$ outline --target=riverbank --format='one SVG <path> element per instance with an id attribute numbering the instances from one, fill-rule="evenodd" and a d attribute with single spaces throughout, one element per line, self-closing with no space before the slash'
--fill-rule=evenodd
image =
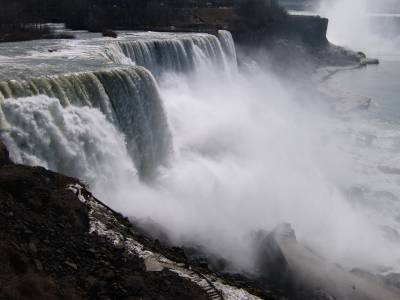
<path id="1" fill-rule="evenodd" d="M 32 26 L 25 26 L 27 27 L 5 28 L 0 28 L 0 43 L 13 42 L 29 41 L 33 40 L 46 39 L 74 39 L 74 35 L 70 33 L 64 32 L 56 32 L 48 27 L 46 26 L 38 26 L 40 27 Z"/>

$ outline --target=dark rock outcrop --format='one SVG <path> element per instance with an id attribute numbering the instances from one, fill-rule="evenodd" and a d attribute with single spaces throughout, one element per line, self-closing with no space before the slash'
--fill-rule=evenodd
<path id="1" fill-rule="evenodd" d="M 105 30 L 102 32 L 102 36 L 104 37 L 108 37 L 117 38 L 118 36 L 117 32 L 110 30 Z"/>
<path id="2" fill-rule="evenodd" d="M 256 29 L 250 30 L 247 28 L 242 28 L 238 30 L 231 30 L 236 42 L 240 45 L 245 45 L 254 47 L 258 47 L 270 44 L 279 39 L 284 39 L 289 40 L 298 44 L 305 44 L 314 47 L 319 47 L 327 45 L 328 41 L 326 36 L 328 25 L 328 19 L 315 16 L 293 16 L 289 15 L 284 19 L 276 21 Z"/>
<path id="3" fill-rule="evenodd" d="M 151 238 L 128 220 L 99 201 L 76 179 L 40 168 L 13 164 L 9 161 L 7 148 L 3 147 L 6 164 L 0 166 L 0 299 L 14 300 L 21 299 L 213 299 L 224 299 L 224 293 L 229 292 L 232 298 L 256 299 L 253 294 L 263 299 L 321 300 L 336 299 L 331 295 L 339 295 L 346 288 L 345 294 L 357 297 L 344 299 L 377 299 L 376 294 L 383 295 L 385 299 L 398 299 L 395 293 L 377 286 L 376 281 L 393 289 L 399 288 L 399 274 L 379 278 L 366 272 L 354 271 L 352 275 L 334 266 L 327 267 L 327 262 L 298 243 L 294 231 L 289 224 L 282 224 L 270 232 L 260 231 L 253 235 L 252 241 L 256 256 L 257 274 L 240 274 L 224 273 L 228 262 L 216 256 L 202 255 L 201 248 L 190 251 L 164 244 Z M 329 275 L 320 276 L 327 270 Z M 351 283 L 356 289 L 347 287 Z"/>
<path id="4" fill-rule="evenodd" d="M 0 166 L 11 164 L 12 164 L 12 161 L 10 159 L 9 152 L 6 146 L 0 141 Z"/>
<path id="5" fill-rule="evenodd" d="M 283 288 L 287 291 L 291 291 L 293 286 L 292 281 L 290 268 L 286 259 L 277 241 L 274 231 L 269 233 L 262 231 L 256 232 L 254 249 L 257 249 L 256 261 L 257 271 L 259 278 L 266 282 L 271 283 L 278 287 Z"/>
<path id="6" fill-rule="evenodd" d="M 65 188 L 71 184 L 78 184 L 77 180 L 44 169 L 17 165 L 7 165 L 0 168 L 0 299 L 175 299 L 208 299 L 204 291 L 191 282 L 168 270 L 157 272 L 146 272 L 143 260 L 115 246 L 100 236 L 89 232 L 89 222 L 88 209 L 71 190 Z"/>

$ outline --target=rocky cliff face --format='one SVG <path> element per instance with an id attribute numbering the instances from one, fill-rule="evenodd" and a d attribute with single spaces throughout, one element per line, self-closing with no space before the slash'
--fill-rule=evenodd
<path id="1" fill-rule="evenodd" d="M 236 42 L 240 45 L 253 46 L 261 46 L 272 43 L 278 39 L 287 39 L 298 44 L 302 44 L 314 47 L 322 47 L 327 45 L 328 41 L 326 36 L 328 25 L 328 19 L 315 16 L 293 16 L 289 15 L 286 18 L 272 22 L 266 26 L 261 27 L 253 30 L 241 29 L 232 32 Z"/>
<path id="2" fill-rule="evenodd" d="M 192 282 L 167 269 L 157 272 L 147 272 L 144 260 L 123 247 L 117 247 L 105 237 L 91 231 L 90 207 L 82 201 L 83 196 L 77 194 L 77 190 L 71 187 L 79 185 L 79 181 L 43 169 L 16 165 L 3 165 L 0 170 L 0 299 L 162 299 L 208 299 L 206 292 Z M 116 220 L 124 221 L 120 216 L 116 216 Z"/>
<path id="3" fill-rule="evenodd" d="M 267 25 L 251 30 L 248 28 L 236 28 L 232 33 L 238 52 L 239 61 L 243 61 L 248 57 L 256 61 L 262 66 L 279 74 L 285 79 L 300 81 L 304 78 L 311 76 L 318 68 L 329 66 L 358 66 L 364 62 L 359 54 L 354 51 L 332 44 L 327 40 L 328 19 L 317 16 L 306 16 L 288 15 L 285 19 L 278 20 Z"/>
<path id="4" fill-rule="evenodd" d="M 177 299 L 244 299 L 255 300 L 259 299 L 228 279 L 223 279 L 212 272 L 205 266 L 199 268 L 191 266 L 182 249 L 163 246 L 157 241 L 145 236 L 126 219 L 103 204 L 90 193 L 79 180 L 72 178 L 37 167 L 31 167 L 13 164 L 9 159 L 7 150 L 0 142 L 0 299 L 14 300 L 21 299 Z M 265 292 L 257 292 L 265 298 Z"/>

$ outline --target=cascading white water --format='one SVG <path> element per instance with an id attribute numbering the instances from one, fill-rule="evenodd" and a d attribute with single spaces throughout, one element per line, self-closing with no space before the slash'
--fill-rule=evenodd
<path id="1" fill-rule="evenodd" d="M 9 148 L 13 161 L 31 165 L 38 165 L 70 175 L 78 177 L 89 183 L 92 189 L 112 198 L 112 193 L 107 195 L 107 191 L 117 190 L 120 182 L 128 181 L 134 185 L 137 174 L 135 166 L 127 151 L 125 139 L 122 133 L 97 109 L 89 107 L 80 107 L 72 105 L 63 107 L 58 99 L 42 95 L 32 96 L 32 97 L 16 99 L 6 99 L 3 104 L 3 109 L 11 126 L 9 131 L 2 133 L 2 138 Z"/>
<path id="2" fill-rule="evenodd" d="M 70 105 L 77 106 L 85 106 L 97 108 L 105 114 L 109 121 L 119 127 L 126 137 L 129 152 L 135 163 L 142 177 L 151 176 L 158 166 L 166 164 L 171 150 L 171 140 L 167 122 L 154 78 L 148 71 L 140 67 L 131 67 L 63 75 L 34 78 L 22 81 L 14 80 L 0 83 L 0 93 L 5 99 L 31 96 L 44 95 L 58 99 L 61 105 L 65 107 Z"/>
<path id="3" fill-rule="evenodd" d="M 146 39 L 131 41 L 119 41 L 108 46 L 106 50 L 106 54 L 112 61 L 123 64 L 130 63 L 145 67 L 150 70 L 155 74 L 159 74 L 165 71 L 176 72 L 185 72 L 192 71 L 197 67 L 204 64 L 217 64 L 221 65 L 225 68 L 236 64 L 236 55 L 234 43 L 230 32 L 221 30 L 219 33 L 219 39 L 215 36 L 207 34 L 201 34 L 186 36 L 181 36 L 177 35 L 167 39 Z"/>
<path id="4" fill-rule="evenodd" d="M 165 229 L 174 243 L 199 244 L 205 249 L 229 260 L 236 269 L 252 270 L 254 249 L 248 241 L 252 231 L 260 229 L 269 229 L 281 222 L 292 222 L 300 240 L 350 266 L 394 266 L 398 257 L 396 245 L 386 241 L 377 228 L 381 219 L 367 217 L 349 203 L 345 192 L 354 177 L 359 175 L 352 168 L 357 162 L 340 147 L 349 143 L 337 130 L 337 119 L 327 116 L 324 110 L 299 102 L 299 98 L 308 97 L 307 91 L 296 96 L 275 77 L 264 70 L 254 68 L 230 74 L 224 65 L 236 66 L 234 45 L 228 32 L 220 32 L 220 38 L 204 35 L 196 38 L 132 42 L 114 49 L 119 56 L 119 64 L 143 64 L 156 72 L 171 71 L 158 78 L 160 90 L 168 121 L 163 112 L 156 85 L 151 75 L 141 68 L 120 68 L 97 72 L 1 83 L 0 90 L 5 99 L 2 105 L 10 129 L 1 133 L 17 162 L 38 164 L 79 177 L 88 182 L 98 197 L 126 215 L 142 219 L 151 218 Z M 142 161 L 151 166 L 158 165 L 170 148 L 168 122 L 174 139 L 175 154 L 170 163 L 145 184 L 139 181 L 135 173 L 134 161 L 140 174 Z M 193 77 L 185 74 L 188 69 L 196 73 Z M 119 50 L 126 46 L 123 56 Z"/>
<path id="5" fill-rule="evenodd" d="M 232 35 L 229 31 L 224 30 L 220 30 L 218 31 L 219 39 L 220 41 L 225 54 L 228 58 L 229 64 L 236 68 L 237 66 L 237 58 L 235 44 Z"/>

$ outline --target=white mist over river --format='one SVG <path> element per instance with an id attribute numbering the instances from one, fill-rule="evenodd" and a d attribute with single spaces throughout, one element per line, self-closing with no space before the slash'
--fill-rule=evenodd
<path id="1" fill-rule="evenodd" d="M 388 131 L 370 119 L 370 115 L 359 110 L 334 113 L 324 101 L 312 101 L 316 94 L 305 90 L 299 94 L 277 77 L 247 61 L 238 70 L 234 58 L 234 49 L 226 31 L 219 40 L 213 36 L 145 33 L 124 37 L 120 44 L 107 48 L 103 39 L 74 42 L 73 50 L 61 49 L 51 58 L 51 67 L 45 67 L 47 46 L 25 56 L 23 50 L 17 59 L 1 53 L 3 66 L 14 64 L 14 81 L 0 84 L 0 90 L 4 97 L 2 107 L 8 127 L 1 133 L 14 159 L 22 163 L 37 164 L 78 177 L 89 184 L 96 196 L 123 214 L 139 219 L 150 219 L 163 227 L 176 244 L 198 245 L 231 261 L 234 268 L 253 270 L 254 249 L 249 241 L 252 232 L 261 229 L 269 230 L 283 222 L 292 223 L 299 240 L 323 255 L 348 267 L 365 267 L 374 271 L 397 270 L 399 266 L 399 242 L 386 236 L 387 231 L 394 232 L 399 229 L 400 204 L 397 174 L 379 171 L 396 167 L 396 139 L 391 140 L 396 131 Z M 50 77 L 21 81 L 20 70 L 30 65 L 30 77 L 50 69 L 55 73 Z M 83 72 L 81 60 L 87 61 L 91 69 L 97 70 L 100 66 L 115 67 L 124 69 Z M 137 61 L 154 72 L 157 83 L 148 71 L 133 66 Z M 72 64 L 58 67 L 57 60 L 69 59 Z M 69 67 L 75 75 L 62 75 Z M 164 68 L 156 69 L 161 60 Z M 149 176 L 141 181 L 142 172 Z M 79 56 L 79 48 L 86 56 Z M 98 56 L 105 47 L 104 56 Z M 7 75 L 2 69 L 2 79 Z"/>

